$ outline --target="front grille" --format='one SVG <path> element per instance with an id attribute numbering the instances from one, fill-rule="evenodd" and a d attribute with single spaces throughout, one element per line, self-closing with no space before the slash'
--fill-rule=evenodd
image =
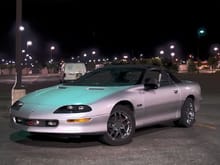
<path id="1" fill-rule="evenodd" d="M 15 123 L 28 126 L 41 127 L 54 127 L 58 126 L 59 123 L 58 120 L 50 120 L 34 119 L 26 119 L 18 117 L 14 117 L 14 119 Z"/>

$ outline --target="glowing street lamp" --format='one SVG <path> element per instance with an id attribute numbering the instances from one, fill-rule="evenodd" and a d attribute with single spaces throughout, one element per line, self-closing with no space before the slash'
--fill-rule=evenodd
<path id="1" fill-rule="evenodd" d="M 199 28 L 197 32 L 198 34 L 198 36 L 199 38 L 206 35 L 206 29 L 202 27 L 203 28 Z"/>
<path id="2" fill-rule="evenodd" d="M 32 41 L 27 41 L 27 47 L 30 46 L 32 46 Z"/>
<path id="3" fill-rule="evenodd" d="M 92 55 L 95 55 L 96 53 L 96 51 L 92 51 Z"/>
<path id="4" fill-rule="evenodd" d="M 164 54 L 164 50 L 160 50 L 160 55 L 163 55 Z"/>
<path id="5" fill-rule="evenodd" d="M 174 45 L 170 45 L 170 49 L 174 49 L 176 47 Z"/>
<path id="6" fill-rule="evenodd" d="M 215 47 L 212 49 L 216 52 L 220 49 L 217 47 Z"/>
<path id="7" fill-rule="evenodd" d="M 171 54 L 172 59 L 175 55 L 175 53 L 173 51 Z"/>
<path id="8" fill-rule="evenodd" d="M 24 31 L 24 26 L 19 26 L 19 30 L 22 31 Z"/>

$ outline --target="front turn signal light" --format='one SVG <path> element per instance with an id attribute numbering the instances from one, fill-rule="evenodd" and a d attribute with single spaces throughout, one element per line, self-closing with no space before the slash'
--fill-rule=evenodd
<path id="1" fill-rule="evenodd" d="M 68 119 L 67 122 L 70 123 L 85 123 L 91 121 L 91 118 L 80 118 L 78 119 Z"/>

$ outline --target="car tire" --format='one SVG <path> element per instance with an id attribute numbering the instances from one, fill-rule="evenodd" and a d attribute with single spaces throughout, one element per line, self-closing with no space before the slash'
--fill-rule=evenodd
<path id="1" fill-rule="evenodd" d="M 189 128 L 187 127 L 192 127 L 195 122 L 195 117 L 196 113 L 195 112 L 195 108 L 193 99 L 188 97 L 185 101 L 181 109 L 181 116 L 179 120 L 175 121 L 174 122 L 175 125 L 178 126 L 185 127 Z"/>
<path id="2" fill-rule="evenodd" d="M 132 112 L 128 106 L 120 105 L 118 105 L 114 107 L 111 113 L 107 123 L 107 131 L 103 136 L 102 135 L 100 140 L 104 143 L 110 145 L 114 146 L 123 145 L 131 142 L 132 140 L 133 135 L 135 132 L 135 121 L 134 116 Z"/>

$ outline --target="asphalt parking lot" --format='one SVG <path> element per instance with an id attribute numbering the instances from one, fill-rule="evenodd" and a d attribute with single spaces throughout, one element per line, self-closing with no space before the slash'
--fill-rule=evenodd
<path id="1" fill-rule="evenodd" d="M 177 76 L 183 79 L 195 80 L 201 84 L 203 99 L 201 103 L 201 109 L 197 114 L 197 120 L 195 126 L 191 128 L 177 128 L 171 123 L 163 123 L 159 125 L 146 127 L 137 131 L 131 144 L 113 147 L 105 145 L 99 142 L 96 137 L 91 136 L 89 137 L 66 139 L 67 138 L 41 137 L 29 137 L 29 134 L 24 132 L 15 130 L 10 127 L 9 122 L 8 107 L 10 103 L 10 91 L 12 86 L 11 82 L 0 82 L 0 165 L 26 165 L 45 164 L 50 165 L 54 164 L 59 165 L 85 165 L 134 165 L 201 165 L 220 165 L 220 110 L 220 89 L 219 85 L 220 79 L 220 73 L 214 74 L 182 74 Z M 28 92 L 44 87 L 59 83 L 56 79 L 49 81 L 40 81 L 37 79 L 30 83 L 25 83 L 24 86 Z"/>

